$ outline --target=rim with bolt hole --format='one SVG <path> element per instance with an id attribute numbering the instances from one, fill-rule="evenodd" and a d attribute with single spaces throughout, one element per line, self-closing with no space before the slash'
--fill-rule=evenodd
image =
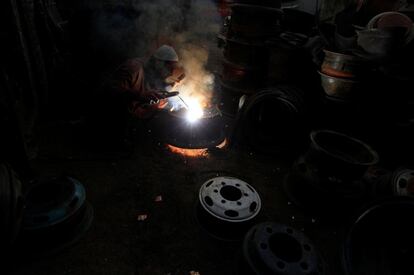
<path id="1" fill-rule="evenodd" d="M 284 275 L 317 274 L 324 275 L 324 267 L 323 262 L 316 248 L 308 238 L 301 232 L 287 225 L 270 222 L 265 222 L 252 227 L 246 235 L 243 244 L 243 251 L 244 257 L 247 262 L 248 266 L 253 272 L 253 274 L 277 274 Z"/>
<path id="2" fill-rule="evenodd" d="M 261 211 L 261 200 L 257 191 L 249 184 L 237 178 L 231 177 L 215 177 L 205 182 L 200 189 L 199 194 L 199 200 L 202 207 L 211 215 L 218 219 L 229 222 L 244 222 L 253 219 Z"/>
<path id="3" fill-rule="evenodd" d="M 414 170 L 408 169 L 399 169 L 398 171 L 394 173 L 394 176 L 392 181 L 394 192 L 395 195 L 402 196 L 414 196 Z"/>

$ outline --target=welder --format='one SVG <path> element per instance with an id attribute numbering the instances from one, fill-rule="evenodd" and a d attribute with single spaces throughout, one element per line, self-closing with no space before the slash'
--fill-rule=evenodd
<path id="1" fill-rule="evenodd" d="M 122 150 L 128 150 L 129 144 L 126 140 L 128 133 L 128 122 L 131 118 L 144 119 L 148 119 L 158 111 L 167 106 L 167 98 L 177 93 L 169 93 L 166 91 L 179 82 L 184 78 L 184 70 L 179 64 L 179 59 L 177 54 L 173 47 L 167 45 L 163 45 L 156 50 L 148 60 L 133 58 L 126 61 L 122 64 L 105 80 L 102 88 L 99 92 L 97 105 L 99 105 L 95 114 L 94 127 L 100 129 L 95 133 L 99 133 L 100 137 L 106 146 Z"/>
<path id="2" fill-rule="evenodd" d="M 118 94 L 125 99 L 129 113 L 139 118 L 146 118 L 152 114 L 157 110 L 166 106 L 168 93 L 164 92 L 168 89 L 168 86 L 172 86 L 183 79 L 184 75 L 182 68 L 179 65 L 179 59 L 177 54 L 173 47 L 164 45 L 157 49 L 153 55 L 145 62 L 141 59 L 136 58 L 128 60 L 121 65 L 115 72 L 110 79 L 108 83 L 112 91 Z"/>

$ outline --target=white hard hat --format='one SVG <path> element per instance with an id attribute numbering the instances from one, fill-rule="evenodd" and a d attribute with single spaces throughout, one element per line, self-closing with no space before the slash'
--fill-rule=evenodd
<path id="1" fill-rule="evenodd" d="M 179 60 L 178 56 L 176 52 L 173 47 L 166 45 L 162 45 L 162 46 L 158 48 L 155 52 L 153 56 L 158 59 L 164 61 L 178 62 Z"/>

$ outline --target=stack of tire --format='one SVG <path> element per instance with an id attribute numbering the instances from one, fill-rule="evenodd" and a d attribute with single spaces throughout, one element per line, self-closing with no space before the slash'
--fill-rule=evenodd
<path id="1" fill-rule="evenodd" d="M 0 240 L 1 250 L 9 248 L 14 242 L 19 232 L 22 219 L 23 201 L 21 187 L 21 183 L 16 174 L 7 164 L 0 163 Z"/>
<path id="2" fill-rule="evenodd" d="M 250 95 L 260 90 L 265 87 L 267 75 L 269 55 L 269 51 L 266 42 L 270 38 L 278 36 L 281 31 L 281 27 L 280 23 L 282 18 L 281 1 L 262 0 L 258 1 L 240 0 L 231 5 L 232 13 L 225 39 L 224 56 L 221 83 L 221 96 L 220 109 L 223 114 L 230 117 L 234 117 L 238 114 L 240 99 L 245 95 Z"/>

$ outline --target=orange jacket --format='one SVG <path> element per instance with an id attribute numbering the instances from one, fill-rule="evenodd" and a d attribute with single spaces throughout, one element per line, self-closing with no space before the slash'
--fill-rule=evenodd
<path id="1" fill-rule="evenodd" d="M 145 80 L 144 63 L 141 59 L 137 58 L 130 59 L 123 63 L 115 72 L 112 78 L 111 85 L 116 92 L 122 93 L 123 97 L 126 98 L 129 113 L 140 118 L 146 118 L 150 116 L 166 102 L 160 101 L 158 104 L 148 105 L 150 98 L 151 92 Z"/>

